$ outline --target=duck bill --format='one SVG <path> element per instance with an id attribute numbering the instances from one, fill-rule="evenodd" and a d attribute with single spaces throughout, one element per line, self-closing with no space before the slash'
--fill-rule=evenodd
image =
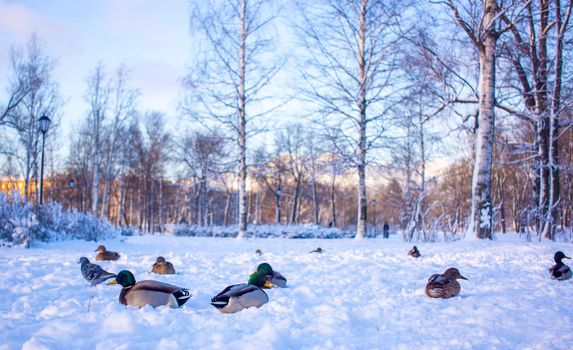
<path id="1" fill-rule="evenodd" d="M 107 283 L 107 285 L 113 285 L 118 284 L 117 280 L 115 279 Z"/>
<path id="2" fill-rule="evenodd" d="M 566 259 L 572 259 L 570 257 L 566 256 L 563 257 Z"/>
<path id="3" fill-rule="evenodd" d="M 463 276 L 460 275 L 459 277 L 460 279 L 469 280 Z"/>
<path id="4" fill-rule="evenodd" d="M 277 288 L 277 286 L 273 284 L 267 280 L 268 281 L 265 281 L 264 287 L 267 288 Z"/>

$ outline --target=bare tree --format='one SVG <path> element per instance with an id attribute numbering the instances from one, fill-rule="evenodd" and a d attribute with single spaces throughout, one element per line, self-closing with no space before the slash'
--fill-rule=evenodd
<path id="1" fill-rule="evenodd" d="M 111 118 L 104 124 L 102 156 L 102 171 L 104 179 L 104 184 L 102 197 L 101 214 L 100 218 L 103 218 L 106 212 L 106 208 L 111 184 L 121 171 L 122 164 L 126 164 L 126 144 L 127 140 L 123 137 L 127 119 L 133 115 L 138 91 L 128 85 L 129 81 L 128 72 L 126 67 L 122 65 L 116 71 L 110 82 L 110 104 L 107 112 Z"/>
<path id="2" fill-rule="evenodd" d="M 479 87 L 479 110 L 477 120 L 474 166 L 472 185 L 472 203 L 467 232 L 472 233 L 479 238 L 492 238 L 493 225 L 492 221 L 493 213 L 491 186 L 494 138 L 495 134 L 495 126 L 496 50 L 496 44 L 501 33 L 510 29 L 511 25 L 505 28 L 499 28 L 499 17 L 509 9 L 514 7 L 514 3 L 508 4 L 502 9 L 496 0 L 484 0 L 480 2 L 473 0 L 461 1 L 448 0 L 439 2 L 449 7 L 458 25 L 466 34 L 474 48 L 478 51 L 480 72 Z"/>
<path id="3" fill-rule="evenodd" d="M 128 69 L 123 65 L 118 68 L 114 74 L 109 74 L 101 61 L 87 77 L 87 87 L 85 98 L 89 105 L 84 134 L 90 144 L 90 153 L 92 178 L 91 179 L 91 213 L 97 216 L 101 207 L 101 219 L 106 215 L 110 185 L 120 171 L 121 165 L 126 163 L 125 157 L 125 140 L 122 135 L 127 127 L 126 119 L 134 113 L 136 99 L 138 95 L 138 90 L 129 86 Z M 100 206 L 100 187 L 103 177 L 103 188 Z"/>
<path id="4" fill-rule="evenodd" d="M 91 150 L 91 157 L 92 181 L 91 192 L 92 204 L 91 211 L 92 215 L 98 216 L 99 193 L 101 169 L 104 135 L 104 123 L 110 99 L 110 92 L 109 83 L 106 79 L 105 69 L 101 61 L 86 79 L 88 85 L 85 98 L 89 105 L 88 117 L 86 126 L 89 131 L 86 134 L 90 136 Z"/>
<path id="5" fill-rule="evenodd" d="M 40 136 L 38 120 L 43 115 L 49 116 L 52 121 L 50 128 L 52 135 L 59 127 L 59 110 L 63 104 L 57 83 L 53 80 L 52 75 L 55 65 L 54 60 L 43 53 L 42 42 L 36 34 L 32 34 L 25 46 L 17 46 L 12 48 L 10 59 L 11 63 L 13 79 L 13 100 L 9 103 L 4 116 L 6 124 L 17 134 L 18 146 L 11 153 L 18 161 L 24 181 L 24 190 L 25 198 L 28 199 L 30 192 L 30 181 L 37 176 L 38 163 L 38 157 L 41 151 L 39 144 Z"/>
<path id="6" fill-rule="evenodd" d="M 541 1 L 527 1 L 525 14 L 519 22 L 512 22 L 509 16 L 502 12 L 501 20 L 512 29 L 502 38 L 502 58 L 506 59 L 512 68 L 507 85 L 517 90 L 522 99 L 523 107 L 511 112 L 530 123 L 535 131 L 534 149 L 536 161 L 535 165 L 538 221 L 538 234 L 552 240 L 559 220 L 560 195 L 559 156 L 559 146 L 560 128 L 569 124 L 563 119 L 564 109 L 571 101 L 563 103 L 562 92 L 563 72 L 567 62 L 563 56 L 567 48 L 572 46 L 565 39 L 572 11 L 573 1 Z"/>
<path id="7" fill-rule="evenodd" d="M 273 57 L 273 41 L 270 35 L 272 31 L 271 24 L 274 18 L 271 7 L 272 2 L 263 0 L 227 0 L 202 2 L 200 6 L 195 7 L 191 21 L 198 26 L 208 48 L 198 60 L 197 64 L 183 82 L 188 93 L 181 105 L 184 112 L 204 124 L 224 131 L 236 145 L 237 167 L 239 194 L 239 239 L 246 235 L 248 214 L 246 182 L 247 178 L 247 140 L 257 131 L 257 126 L 252 122 L 255 118 L 268 115 L 275 107 L 265 110 L 261 103 L 269 97 L 263 93 L 281 67 Z M 203 123 L 207 117 L 210 123 Z"/>
<path id="8" fill-rule="evenodd" d="M 369 151 L 378 146 L 389 121 L 389 113 L 398 88 L 394 86 L 397 75 L 396 45 L 400 38 L 399 30 L 400 18 L 406 2 L 373 0 L 347 1 L 324 0 L 307 4 L 303 11 L 305 22 L 301 31 L 301 39 L 313 55 L 305 64 L 307 70 L 303 73 L 308 87 L 304 91 L 310 102 L 316 103 L 318 108 L 318 120 L 323 127 L 329 140 L 334 144 L 336 149 L 357 171 L 358 213 L 356 238 L 362 238 L 366 235 L 367 211 L 366 175 Z"/>
<path id="9" fill-rule="evenodd" d="M 293 224 L 297 222 L 299 218 L 298 207 L 299 209 L 302 193 L 301 194 L 303 180 L 307 175 L 309 164 L 309 156 L 305 148 L 306 136 L 303 125 L 299 124 L 293 124 L 287 126 L 285 130 L 277 135 L 276 142 L 281 145 L 276 148 L 284 151 L 285 154 L 277 156 L 286 158 L 285 165 L 292 178 L 293 188 L 290 217 L 288 223 Z"/>
<path id="10" fill-rule="evenodd" d="M 197 180 L 198 184 L 197 196 L 196 215 L 199 225 L 208 225 L 207 215 L 208 193 L 210 187 L 210 183 L 214 181 L 217 176 L 223 172 L 225 164 L 223 162 L 226 151 L 223 137 L 214 133 L 207 133 L 195 132 L 184 136 L 175 144 L 175 154 L 174 158 L 186 165 L 190 175 Z"/>

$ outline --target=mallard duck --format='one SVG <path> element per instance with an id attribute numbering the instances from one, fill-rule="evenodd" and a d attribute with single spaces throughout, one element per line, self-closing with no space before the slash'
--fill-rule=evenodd
<path id="1" fill-rule="evenodd" d="M 309 252 L 310 253 L 322 253 L 325 251 L 320 247 L 318 247 L 318 248 Z"/>
<path id="2" fill-rule="evenodd" d="M 287 279 L 281 274 L 277 271 L 273 270 L 269 263 L 262 263 L 258 265 L 258 266 L 256 271 L 264 275 L 271 284 L 277 287 L 285 288 L 287 285 Z M 266 286 L 262 288 L 267 288 Z"/>
<path id="3" fill-rule="evenodd" d="M 421 255 L 417 247 L 416 246 L 412 246 L 414 247 L 408 252 L 408 255 L 413 257 L 416 258 L 420 257 Z"/>
<path id="4" fill-rule="evenodd" d="M 223 313 L 235 313 L 249 307 L 260 307 L 269 301 L 268 295 L 260 288 L 264 287 L 271 288 L 273 287 L 263 274 L 256 272 L 250 276 L 248 283 L 236 284 L 227 287 L 211 299 L 211 304 Z"/>
<path id="5" fill-rule="evenodd" d="M 572 272 L 569 266 L 565 265 L 562 261 L 562 259 L 572 259 L 567 256 L 561 251 L 557 251 L 554 255 L 554 259 L 556 264 L 549 269 L 550 274 L 553 279 L 562 280 L 566 280 L 572 278 Z"/>
<path id="6" fill-rule="evenodd" d="M 134 275 L 130 271 L 124 270 L 119 272 L 116 278 L 108 283 L 108 285 L 120 284 L 123 287 L 119 296 L 119 301 L 121 304 L 141 307 L 148 305 L 155 307 L 165 305 L 175 308 L 180 307 L 187 302 L 190 297 L 192 296 L 188 289 L 165 283 L 151 280 L 144 280 L 136 283 Z"/>
<path id="7" fill-rule="evenodd" d="M 119 253 L 110 251 L 107 251 L 105 246 L 101 245 L 94 251 L 98 253 L 96 257 L 96 261 L 117 260 L 119 259 L 120 255 Z"/>
<path id="8" fill-rule="evenodd" d="M 105 281 L 106 280 L 113 277 L 116 277 L 116 274 L 105 271 L 100 266 L 96 264 L 90 263 L 89 259 L 85 257 L 81 257 L 77 263 L 81 263 L 81 272 L 84 278 L 94 286 Z"/>
<path id="9" fill-rule="evenodd" d="M 458 295 L 461 289 L 460 285 L 457 281 L 457 279 L 462 279 L 467 280 L 467 278 L 463 277 L 460 273 L 458 269 L 454 268 L 449 268 L 442 274 L 435 274 L 430 277 L 427 284 L 425 289 L 426 295 L 432 298 L 442 298 L 444 299 L 456 296 Z"/>
<path id="10" fill-rule="evenodd" d="M 152 272 L 159 274 L 174 274 L 176 273 L 174 268 L 171 262 L 165 260 L 165 258 L 161 256 L 158 256 L 156 260 L 152 267 Z"/>

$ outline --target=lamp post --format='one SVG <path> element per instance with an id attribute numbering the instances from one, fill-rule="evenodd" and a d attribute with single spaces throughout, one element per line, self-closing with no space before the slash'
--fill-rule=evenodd
<path id="1" fill-rule="evenodd" d="M 42 132 L 42 151 L 41 162 L 40 185 L 40 198 L 39 202 L 41 206 L 43 202 L 43 180 L 44 158 L 45 135 L 48 131 L 51 120 L 45 115 L 44 115 L 38 119 L 39 124 L 39 131 Z"/>

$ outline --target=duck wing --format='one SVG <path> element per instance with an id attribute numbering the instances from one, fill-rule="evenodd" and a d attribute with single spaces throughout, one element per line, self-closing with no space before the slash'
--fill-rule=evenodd
<path id="1" fill-rule="evenodd" d="M 552 278 L 560 280 L 564 280 L 568 279 L 572 277 L 572 272 L 568 265 L 562 264 L 560 265 L 555 265 L 549 269 Z"/>
<path id="2" fill-rule="evenodd" d="M 428 280 L 428 284 L 432 283 L 433 284 L 439 284 L 443 285 L 449 283 L 450 281 L 451 280 L 444 275 L 442 274 L 433 274 Z"/>
<path id="3" fill-rule="evenodd" d="M 229 303 L 229 299 L 233 297 L 237 298 L 241 296 L 255 291 L 260 290 L 260 288 L 256 286 L 244 283 L 238 284 L 227 286 L 226 288 L 211 299 L 211 304 L 217 308 L 221 308 L 225 306 Z"/>

